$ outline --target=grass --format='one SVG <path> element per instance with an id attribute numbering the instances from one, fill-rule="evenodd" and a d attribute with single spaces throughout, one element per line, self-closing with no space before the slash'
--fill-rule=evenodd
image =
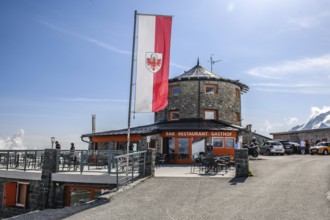
<path id="1" fill-rule="evenodd" d="M 251 177 L 253 176 L 253 174 L 250 169 L 250 167 L 248 167 L 248 176 Z"/>

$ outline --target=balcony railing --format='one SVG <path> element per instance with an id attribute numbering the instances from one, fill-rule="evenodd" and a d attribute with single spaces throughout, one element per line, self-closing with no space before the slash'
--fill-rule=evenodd
<path id="1" fill-rule="evenodd" d="M 137 170 L 137 168 L 145 164 L 145 157 L 146 151 L 134 152 L 130 152 L 126 155 L 126 151 L 118 150 L 77 150 L 73 151 L 69 150 L 57 150 L 56 165 L 56 172 L 81 172 L 79 173 L 88 172 L 105 172 L 109 174 L 123 173 L 127 171 L 131 172 Z M 22 171 L 31 170 L 42 170 L 44 159 L 44 150 L 0 150 L 0 170 L 24 170 Z"/>
<path id="2" fill-rule="evenodd" d="M 44 151 L 42 150 L 0 150 L 0 169 L 4 169 L 9 170 L 9 169 L 24 170 L 24 171 L 29 170 L 40 170 L 42 169 L 42 165 L 44 161 Z"/>

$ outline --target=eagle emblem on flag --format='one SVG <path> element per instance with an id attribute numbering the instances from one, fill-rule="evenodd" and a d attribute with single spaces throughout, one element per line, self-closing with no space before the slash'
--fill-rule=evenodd
<path id="1" fill-rule="evenodd" d="M 161 69 L 162 65 L 162 55 L 161 53 L 147 52 L 146 53 L 146 57 L 145 64 L 146 62 L 146 67 L 150 72 L 155 73 L 159 71 Z"/>

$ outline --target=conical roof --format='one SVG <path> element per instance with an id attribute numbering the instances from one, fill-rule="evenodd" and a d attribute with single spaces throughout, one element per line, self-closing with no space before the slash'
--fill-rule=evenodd
<path id="1" fill-rule="evenodd" d="M 196 66 L 189 70 L 184 72 L 183 74 L 176 77 L 171 80 L 176 80 L 193 79 L 220 79 L 221 77 L 209 71 L 205 68 L 199 65 L 199 61 Z"/>
<path id="2" fill-rule="evenodd" d="M 192 80 L 213 80 L 229 82 L 237 85 L 241 88 L 242 92 L 247 92 L 249 89 L 250 88 L 246 85 L 240 82 L 238 81 L 240 80 L 233 80 L 224 78 L 217 75 L 211 72 L 202 66 L 199 65 L 199 61 L 198 61 L 196 66 L 180 75 L 169 80 L 171 82 L 181 81 Z"/>

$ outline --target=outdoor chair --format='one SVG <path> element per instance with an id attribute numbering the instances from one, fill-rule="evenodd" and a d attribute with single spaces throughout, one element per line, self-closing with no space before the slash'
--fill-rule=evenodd
<path id="1" fill-rule="evenodd" d="M 156 162 L 155 160 L 156 164 L 156 168 L 158 166 L 164 165 L 166 162 L 166 154 L 160 154 L 156 155 Z"/>
<path id="2" fill-rule="evenodd" d="M 195 155 L 193 155 L 193 163 L 191 165 L 191 169 L 190 173 L 194 173 L 196 168 L 198 168 L 199 174 L 202 169 L 202 171 L 204 170 L 204 166 L 202 162 L 202 159 L 199 157 Z"/>
<path id="3" fill-rule="evenodd" d="M 211 174 L 212 171 L 215 174 L 217 171 L 217 165 L 214 158 L 212 157 L 204 157 L 206 158 L 202 161 L 205 168 L 205 174 Z"/>
<path id="4" fill-rule="evenodd" d="M 223 158 L 219 158 L 216 162 L 217 168 L 217 172 L 224 170 L 227 171 L 228 165 L 227 161 Z"/>
<path id="5" fill-rule="evenodd" d="M 66 170 L 65 169 L 69 171 L 72 169 L 75 171 L 76 171 L 79 164 L 79 161 L 78 163 L 77 158 L 69 154 L 63 154 L 64 155 L 61 155 L 62 159 L 61 163 L 62 165 L 62 170 Z"/>
<path id="6" fill-rule="evenodd" d="M 170 153 L 169 155 L 168 153 L 168 159 L 169 163 L 175 163 L 177 156 L 178 155 L 174 153 Z"/>

